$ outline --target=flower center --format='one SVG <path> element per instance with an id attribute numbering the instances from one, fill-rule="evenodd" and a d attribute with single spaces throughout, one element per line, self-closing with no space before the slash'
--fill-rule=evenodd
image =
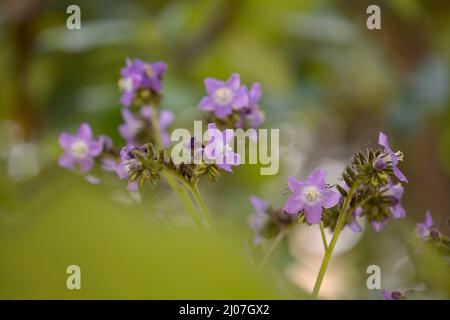
<path id="1" fill-rule="evenodd" d="M 313 186 L 309 186 L 304 189 L 304 193 L 303 194 L 306 200 L 310 202 L 315 202 L 319 199 L 321 198 L 321 194 L 317 187 Z"/>
<path id="2" fill-rule="evenodd" d="M 155 75 L 155 73 L 152 67 L 153 66 L 147 65 L 145 65 L 144 70 L 145 74 L 150 78 L 154 77 Z"/>
<path id="3" fill-rule="evenodd" d="M 133 82 L 131 78 L 129 77 L 125 78 L 121 78 L 118 82 L 119 88 L 123 90 L 124 91 L 128 92 L 133 90 Z"/>
<path id="4" fill-rule="evenodd" d="M 87 155 L 89 150 L 88 146 L 86 142 L 82 140 L 77 140 L 73 142 L 70 149 L 72 155 L 77 158 L 83 158 Z"/>
<path id="5" fill-rule="evenodd" d="M 224 105 L 230 103 L 232 99 L 232 94 L 230 89 L 224 87 L 216 90 L 214 94 L 214 100 L 217 104 Z"/>

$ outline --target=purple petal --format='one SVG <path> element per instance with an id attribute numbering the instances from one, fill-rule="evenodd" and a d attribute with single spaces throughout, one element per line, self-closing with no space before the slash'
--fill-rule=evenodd
<path id="1" fill-rule="evenodd" d="M 348 224 L 347 225 L 350 230 L 354 232 L 358 233 L 362 231 L 362 229 L 358 222 L 356 220 L 355 218 L 355 220 Z"/>
<path id="2" fill-rule="evenodd" d="M 379 135 L 379 137 L 378 144 L 382 146 L 387 150 L 391 150 L 389 145 L 388 138 L 384 133 L 380 132 Z"/>
<path id="3" fill-rule="evenodd" d="M 322 201 L 321 205 L 326 208 L 331 208 L 338 204 L 338 203 L 340 199 L 340 193 L 337 192 L 329 189 L 325 189 L 327 190 L 322 191 Z"/>
<path id="4" fill-rule="evenodd" d="M 240 164 L 240 155 L 230 150 L 229 150 L 225 152 L 225 164 L 233 165 L 235 166 L 239 166 Z"/>
<path id="5" fill-rule="evenodd" d="M 60 158 L 59 157 L 58 163 L 61 167 L 68 168 L 73 168 L 74 164 L 74 160 L 72 156 L 69 154 L 64 153 Z"/>
<path id="6" fill-rule="evenodd" d="M 416 230 L 420 237 L 425 237 L 427 233 L 428 229 L 426 225 L 422 223 L 418 223 L 417 225 L 416 223 Z"/>
<path id="7" fill-rule="evenodd" d="M 88 157 L 81 159 L 77 161 L 78 165 L 79 163 L 80 171 L 84 173 L 90 171 L 94 165 L 94 159 L 90 158 L 91 157 Z"/>
<path id="8" fill-rule="evenodd" d="M 255 211 L 260 212 L 265 212 L 268 207 L 268 202 L 265 201 L 255 196 L 249 196 L 249 198 L 248 198 L 255 210 Z"/>
<path id="9" fill-rule="evenodd" d="M 304 209 L 304 205 L 302 201 L 300 200 L 298 195 L 296 194 L 294 194 L 290 196 L 286 202 L 283 208 L 283 211 L 289 214 L 296 214 L 300 211 Z"/>
<path id="10" fill-rule="evenodd" d="M 225 85 L 224 82 L 213 78 L 206 78 L 204 81 L 205 87 L 208 94 L 208 95 L 213 96 L 215 92 L 218 88 L 222 87 Z"/>
<path id="11" fill-rule="evenodd" d="M 326 185 L 325 179 L 326 175 L 326 171 L 322 169 L 318 169 L 314 171 L 307 179 L 308 184 L 314 185 L 320 188 L 324 188 Z"/>
<path id="12" fill-rule="evenodd" d="M 172 112 L 168 110 L 162 110 L 159 114 L 159 128 L 161 129 L 165 129 L 171 125 L 174 120 L 174 116 Z"/>
<path id="13" fill-rule="evenodd" d="M 240 85 L 240 78 L 239 74 L 235 73 L 233 74 L 232 74 L 230 78 L 226 81 L 226 86 L 233 90 L 231 91 L 236 91 L 239 89 Z"/>
<path id="14" fill-rule="evenodd" d="M 95 157 L 102 153 L 103 149 L 103 144 L 101 140 L 92 140 L 94 141 L 90 141 L 88 145 L 89 146 L 89 150 L 88 155 L 91 157 Z"/>
<path id="15" fill-rule="evenodd" d="M 309 206 L 304 209 L 306 219 L 309 224 L 317 224 L 321 222 L 322 211 L 322 207 L 319 205 L 315 205 L 313 206 Z"/>
<path id="16" fill-rule="evenodd" d="M 250 92 L 249 93 L 249 103 L 252 105 L 257 105 L 260 99 L 261 95 L 261 88 L 259 83 L 254 83 L 251 88 Z"/>
<path id="17" fill-rule="evenodd" d="M 424 223 L 427 228 L 431 228 L 433 225 L 433 220 L 430 212 L 428 211 L 427 210 L 425 217 L 425 221 Z"/>
<path id="18" fill-rule="evenodd" d="M 404 182 L 408 182 L 408 180 L 404 174 L 395 166 L 393 168 L 393 172 L 396 177 L 401 181 Z"/>
<path id="19" fill-rule="evenodd" d="M 59 143 L 61 147 L 65 149 L 69 149 L 74 140 L 73 136 L 72 136 L 67 133 L 64 132 L 60 134 L 59 139 Z"/>
<path id="20" fill-rule="evenodd" d="M 217 164 L 217 166 L 223 170 L 230 172 L 233 172 L 231 166 L 228 164 Z"/>
<path id="21" fill-rule="evenodd" d="M 289 189 L 293 192 L 297 193 L 301 191 L 305 184 L 304 182 L 301 182 L 295 179 L 297 178 L 290 176 L 288 178 L 288 183 Z"/>
<path id="22" fill-rule="evenodd" d="M 390 206 L 390 210 L 392 214 L 393 218 L 397 219 L 402 218 L 404 218 L 406 214 L 405 209 L 399 204 L 396 205 L 391 207 Z"/>
<path id="23" fill-rule="evenodd" d="M 372 221 L 371 223 L 373 227 L 376 232 L 380 232 L 385 226 L 387 222 L 387 219 L 386 219 L 382 221 Z"/>
<path id="24" fill-rule="evenodd" d="M 203 98 L 202 99 L 198 105 L 201 110 L 208 111 L 213 111 L 215 107 L 215 104 L 212 98 L 208 96 L 207 96 Z"/>
<path id="25" fill-rule="evenodd" d="M 84 124 L 81 124 L 79 129 L 76 135 L 79 138 L 87 142 L 88 140 L 89 142 L 92 138 L 92 131 L 90 127 L 87 123 L 82 123 Z"/>
<path id="26" fill-rule="evenodd" d="M 223 119 L 230 114 L 231 114 L 232 110 L 232 107 L 229 105 L 220 105 L 216 107 L 214 111 L 215 115 L 220 119 Z"/>
<path id="27" fill-rule="evenodd" d="M 111 159 L 105 159 L 107 158 L 103 159 L 102 158 L 102 163 L 101 168 L 105 171 L 116 171 L 117 165 L 116 161 Z"/>
<path id="28" fill-rule="evenodd" d="M 232 106 L 233 108 L 234 109 L 238 110 L 249 105 L 249 101 L 247 93 L 245 88 L 243 86 L 242 89 L 241 87 L 233 98 Z"/>
<path id="29" fill-rule="evenodd" d="M 136 181 L 132 182 L 134 181 L 129 181 L 127 186 L 127 190 L 133 192 L 139 191 L 138 190 L 138 183 Z"/>

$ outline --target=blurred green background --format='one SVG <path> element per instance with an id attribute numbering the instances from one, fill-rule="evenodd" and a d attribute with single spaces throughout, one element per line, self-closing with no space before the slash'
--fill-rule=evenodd
<path id="1" fill-rule="evenodd" d="M 0 3 L 0 201 L 0 298 L 161 298 L 282 298 L 293 299 L 306 298 L 316 274 L 322 253 L 317 229 L 299 226 L 278 251 L 263 274 L 256 274 L 255 266 L 268 244 L 253 249 L 248 221 L 252 209 L 246 197 L 253 194 L 266 199 L 278 208 L 285 202 L 286 176 L 293 175 L 300 179 L 320 165 L 329 171 L 328 182 L 334 183 L 353 153 L 368 144 L 376 142 L 379 130 L 388 133 L 394 146 L 406 154 L 402 169 L 410 179 L 403 201 L 408 215 L 406 220 L 390 222 L 385 231 L 377 235 L 369 226 L 361 235 L 348 234 L 340 240 L 340 247 L 324 282 L 322 293 L 323 298 L 379 299 L 380 293 L 366 288 L 366 266 L 373 264 L 381 266 L 383 287 L 390 290 L 415 288 L 431 298 L 448 298 L 450 294 L 449 269 L 432 253 L 411 259 L 411 245 L 414 241 L 414 223 L 422 220 L 428 208 L 443 232 L 448 232 L 447 216 L 450 211 L 450 105 L 449 101 L 450 2 L 444 0 L 338 1 L 287 0 L 97 1 L 76 1 L 8 0 Z M 265 128 L 280 128 L 281 146 L 280 172 L 274 176 L 259 176 L 259 167 L 247 165 L 237 168 L 233 174 L 224 174 L 217 184 L 203 181 L 201 188 L 220 227 L 217 233 L 194 229 L 178 201 L 163 183 L 157 188 L 145 188 L 138 198 L 125 192 L 125 184 L 111 175 L 96 187 L 56 165 L 61 151 L 56 140 L 61 131 L 75 132 L 81 121 L 90 122 L 95 134 L 111 135 L 117 147 L 124 143 L 116 130 L 121 121 L 117 81 L 126 57 L 151 61 L 164 60 L 170 65 L 164 79 L 164 99 L 161 106 L 175 112 L 176 121 L 173 127 L 192 128 L 192 121 L 202 116 L 196 105 L 204 94 L 203 79 L 208 76 L 224 79 L 234 72 L 239 72 L 244 83 L 261 82 L 263 93 L 261 107 L 266 113 Z M 65 268 L 71 264 L 80 265 L 82 272 L 82 290 L 67 291 Z M 66 30 L 66 7 L 77 3 L 81 8 L 82 30 Z M 382 30 L 368 30 L 366 9 L 371 3 L 381 6 Z"/>

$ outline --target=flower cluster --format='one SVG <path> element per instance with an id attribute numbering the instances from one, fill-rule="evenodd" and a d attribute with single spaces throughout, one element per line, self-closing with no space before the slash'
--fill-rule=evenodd
<path id="1" fill-rule="evenodd" d="M 222 127 L 229 128 L 257 128 L 264 122 L 264 114 L 259 107 L 259 102 L 261 95 L 260 83 L 254 83 L 249 90 L 246 86 L 241 85 L 240 76 L 234 73 L 228 80 L 223 81 L 212 78 L 205 79 L 205 86 L 207 94 L 199 103 L 199 108 L 204 111 L 209 112 L 209 119 Z"/>
<path id="2" fill-rule="evenodd" d="M 173 113 L 168 110 L 157 110 L 162 96 L 162 78 L 168 66 L 163 62 L 148 63 L 138 59 L 126 59 L 126 66 L 122 68 L 119 83 L 122 93 L 120 101 L 123 106 L 121 111 L 124 121 L 117 129 L 126 142 L 125 146 L 119 150 L 113 148 L 111 139 L 105 135 L 94 140 L 89 124 L 82 124 L 75 137 L 63 132 L 60 137 L 60 144 L 65 151 L 59 161 L 61 166 L 67 168 L 78 168 L 80 172 L 89 177 L 89 181 L 97 183 L 99 179 L 90 174 L 94 168 L 96 158 L 101 170 L 116 173 L 120 179 L 128 179 L 128 190 L 137 191 L 139 187 L 148 184 L 154 185 L 159 179 L 161 171 L 165 170 L 186 183 L 196 183 L 203 174 L 215 181 L 219 176 L 221 170 L 232 172 L 232 166 L 240 166 L 240 156 L 229 146 L 234 133 L 230 130 L 219 131 L 215 122 L 209 123 L 208 128 L 209 139 L 205 141 L 194 141 L 185 148 L 201 160 L 192 164 L 180 163 L 176 164 L 170 159 L 165 159 L 163 150 L 169 150 L 171 141 L 168 129 L 175 119 Z M 258 114 L 262 117 L 258 105 L 260 93 L 259 85 L 255 84 L 250 91 L 240 85 L 239 75 L 235 74 L 219 91 L 220 82 L 208 78 L 206 82 L 210 88 L 215 88 L 218 95 L 223 94 L 221 101 L 226 101 L 229 93 L 232 101 L 218 108 L 217 114 L 222 116 L 228 107 L 238 110 L 243 115 L 240 119 L 253 125 L 260 124 L 262 118 L 251 118 Z"/>
<path id="3" fill-rule="evenodd" d="M 166 63 L 162 62 L 148 63 L 138 59 L 126 59 L 126 66 L 121 71 L 122 78 L 119 81 L 119 85 L 123 92 L 120 101 L 125 107 L 129 107 L 134 103 L 138 105 L 158 104 L 162 87 L 162 77 L 167 68 Z"/>

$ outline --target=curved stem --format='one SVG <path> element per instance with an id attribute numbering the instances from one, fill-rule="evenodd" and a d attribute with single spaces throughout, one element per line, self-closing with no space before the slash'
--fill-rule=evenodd
<path id="1" fill-rule="evenodd" d="M 190 184 L 190 188 L 193 195 L 199 205 L 204 216 L 207 222 L 210 227 L 214 227 L 214 223 L 212 218 L 200 192 L 196 183 L 192 184 Z"/>
<path id="2" fill-rule="evenodd" d="M 320 230 L 321 234 L 324 247 L 325 251 L 328 250 L 327 240 L 326 239 L 325 232 L 323 224 L 323 222 L 321 222 L 320 225 Z"/>
<path id="3" fill-rule="evenodd" d="M 320 290 L 321 285 L 327 269 L 328 264 L 340 233 L 344 225 L 347 218 L 347 214 L 349 205 L 354 195 L 359 184 L 359 182 L 354 182 L 354 183 L 347 195 L 343 205 L 341 211 L 333 236 L 331 240 L 328 248 L 325 252 L 325 254 L 316 280 L 312 294 L 312 298 L 317 298 Z"/>
<path id="4" fill-rule="evenodd" d="M 257 272 L 261 271 L 262 269 L 266 264 L 279 244 L 280 244 L 282 239 L 284 238 L 285 232 L 286 229 L 284 227 L 282 230 L 281 228 L 278 234 L 272 243 L 269 249 L 264 256 L 262 260 L 257 269 Z"/>

